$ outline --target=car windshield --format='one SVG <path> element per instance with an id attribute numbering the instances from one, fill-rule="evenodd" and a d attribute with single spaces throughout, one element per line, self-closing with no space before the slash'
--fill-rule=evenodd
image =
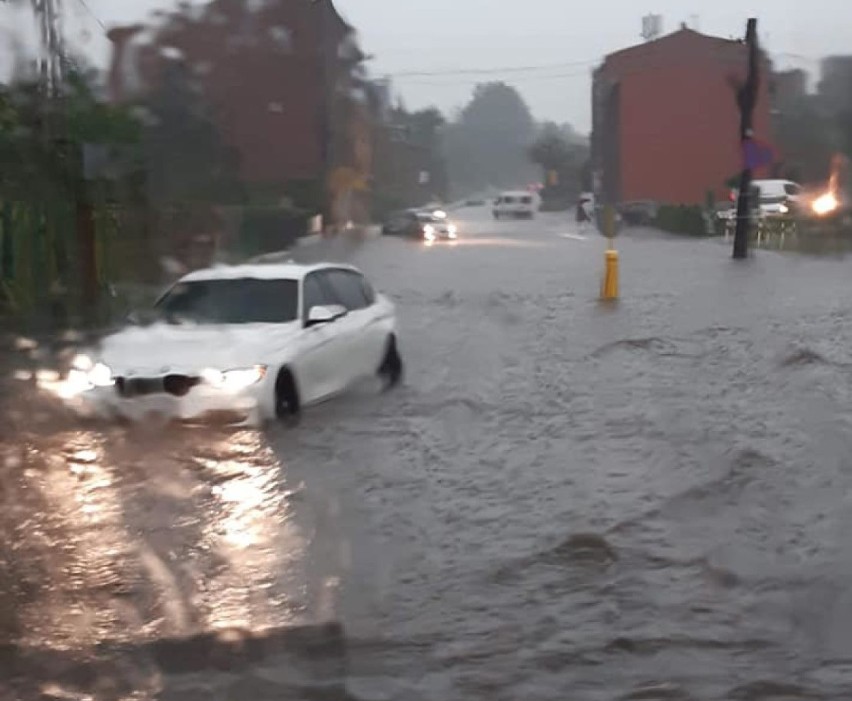
<path id="1" fill-rule="evenodd" d="M 201 280 L 178 283 L 158 302 L 155 309 L 157 318 L 172 323 L 223 324 L 284 323 L 296 320 L 298 316 L 298 281 L 290 279 L 270 279 L 239 278 L 229 279 Z"/>
<path id="2" fill-rule="evenodd" d="M 433 223 L 442 221 L 441 219 L 429 213 L 418 213 L 417 215 L 418 221 L 423 222 L 429 223 Z"/>

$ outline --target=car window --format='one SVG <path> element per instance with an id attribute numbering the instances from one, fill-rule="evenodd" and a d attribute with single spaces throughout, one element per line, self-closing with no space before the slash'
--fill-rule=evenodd
<path id="1" fill-rule="evenodd" d="M 531 204 L 532 202 L 532 198 L 528 196 L 526 197 L 521 198 L 521 202 L 524 204 Z"/>
<path id="2" fill-rule="evenodd" d="M 801 189 L 799 186 L 789 183 L 791 184 L 785 184 L 784 188 L 787 195 L 792 196 L 800 195 Z"/>
<path id="3" fill-rule="evenodd" d="M 372 286 L 367 279 L 363 275 L 359 275 L 361 287 L 365 298 L 369 306 L 375 304 L 376 298 L 375 292 Z"/>
<path id="4" fill-rule="evenodd" d="M 336 299 L 322 282 L 320 273 L 311 273 L 305 279 L 303 283 L 303 318 L 307 320 L 310 309 L 315 306 L 320 306 L 336 304 L 338 303 Z"/>
<path id="5" fill-rule="evenodd" d="M 155 315 L 171 323 L 191 322 L 201 324 L 285 323 L 296 320 L 298 287 L 297 280 L 279 279 L 235 278 L 237 279 L 222 279 L 198 280 L 178 283 L 155 304 Z"/>
<path id="6" fill-rule="evenodd" d="M 509 204 L 513 203 L 514 202 L 514 198 L 512 197 L 504 197 L 503 200 L 504 203 Z"/>
<path id="7" fill-rule="evenodd" d="M 354 311 L 366 308 L 370 303 L 362 282 L 363 276 L 353 271 L 338 269 L 323 272 L 323 276 L 335 297 L 336 303 L 343 305 L 350 311 Z"/>

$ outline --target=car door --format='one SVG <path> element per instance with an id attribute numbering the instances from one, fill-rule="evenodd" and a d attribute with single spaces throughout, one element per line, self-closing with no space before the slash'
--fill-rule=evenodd
<path id="1" fill-rule="evenodd" d="M 412 212 L 405 213 L 405 221 L 403 229 L 406 236 L 413 237 L 419 237 L 421 234 L 421 225 L 418 216 Z"/>
<path id="2" fill-rule="evenodd" d="M 383 348 L 386 340 L 378 318 L 371 289 L 361 273 L 351 269 L 336 268 L 325 271 L 325 276 L 337 302 L 347 308 L 348 314 L 344 320 L 345 328 L 348 365 L 347 369 L 349 382 L 374 374 L 381 361 Z"/>
<path id="3" fill-rule="evenodd" d="M 323 278 L 323 271 L 315 271 L 307 275 L 302 282 L 301 309 L 301 321 L 303 325 L 293 363 L 301 399 L 306 404 L 319 401 L 342 390 L 348 382 L 347 374 L 345 370 L 346 352 L 346 329 L 344 323 L 346 316 L 329 323 L 307 326 L 308 313 L 312 307 L 337 304 L 336 298 Z"/>

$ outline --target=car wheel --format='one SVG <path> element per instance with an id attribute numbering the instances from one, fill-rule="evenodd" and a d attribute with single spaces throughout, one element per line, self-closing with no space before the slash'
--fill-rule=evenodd
<path id="1" fill-rule="evenodd" d="M 385 380 L 385 389 L 391 388 L 399 384 L 403 376 L 404 368 L 402 360 L 398 350 L 396 338 L 392 335 L 388 340 L 384 357 L 378 371 L 378 375 Z"/>
<path id="2" fill-rule="evenodd" d="M 298 391 L 294 377 L 290 370 L 286 368 L 282 368 L 279 372 L 275 386 L 275 411 L 277 418 L 291 422 L 297 422 L 301 411 L 301 405 Z"/>

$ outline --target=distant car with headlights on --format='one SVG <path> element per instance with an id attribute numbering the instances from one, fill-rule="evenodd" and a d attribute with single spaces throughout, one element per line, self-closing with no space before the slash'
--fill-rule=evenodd
<path id="1" fill-rule="evenodd" d="M 441 239 L 448 240 L 455 240 L 458 235 L 457 226 L 448 219 L 446 213 L 440 210 L 429 210 L 408 210 L 391 215 L 382 227 L 383 235 L 395 235 L 412 237 L 431 242 Z"/>
<path id="2" fill-rule="evenodd" d="M 302 408 L 341 393 L 361 378 L 378 375 L 388 387 L 401 380 L 403 366 L 398 347 L 394 305 L 384 296 L 376 292 L 361 272 L 351 266 L 335 264 L 304 265 L 291 263 L 225 266 L 193 272 L 176 283 L 156 303 L 150 326 L 133 326 L 105 338 L 94 349 L 75 358 L 67 382 L 85 407 L 98 416 L 140 419 L 154 412 L 182 420 L 201 420 L 218 416 L 234 423 L 259 424 L 275 418 L 296 417 Z"/>

